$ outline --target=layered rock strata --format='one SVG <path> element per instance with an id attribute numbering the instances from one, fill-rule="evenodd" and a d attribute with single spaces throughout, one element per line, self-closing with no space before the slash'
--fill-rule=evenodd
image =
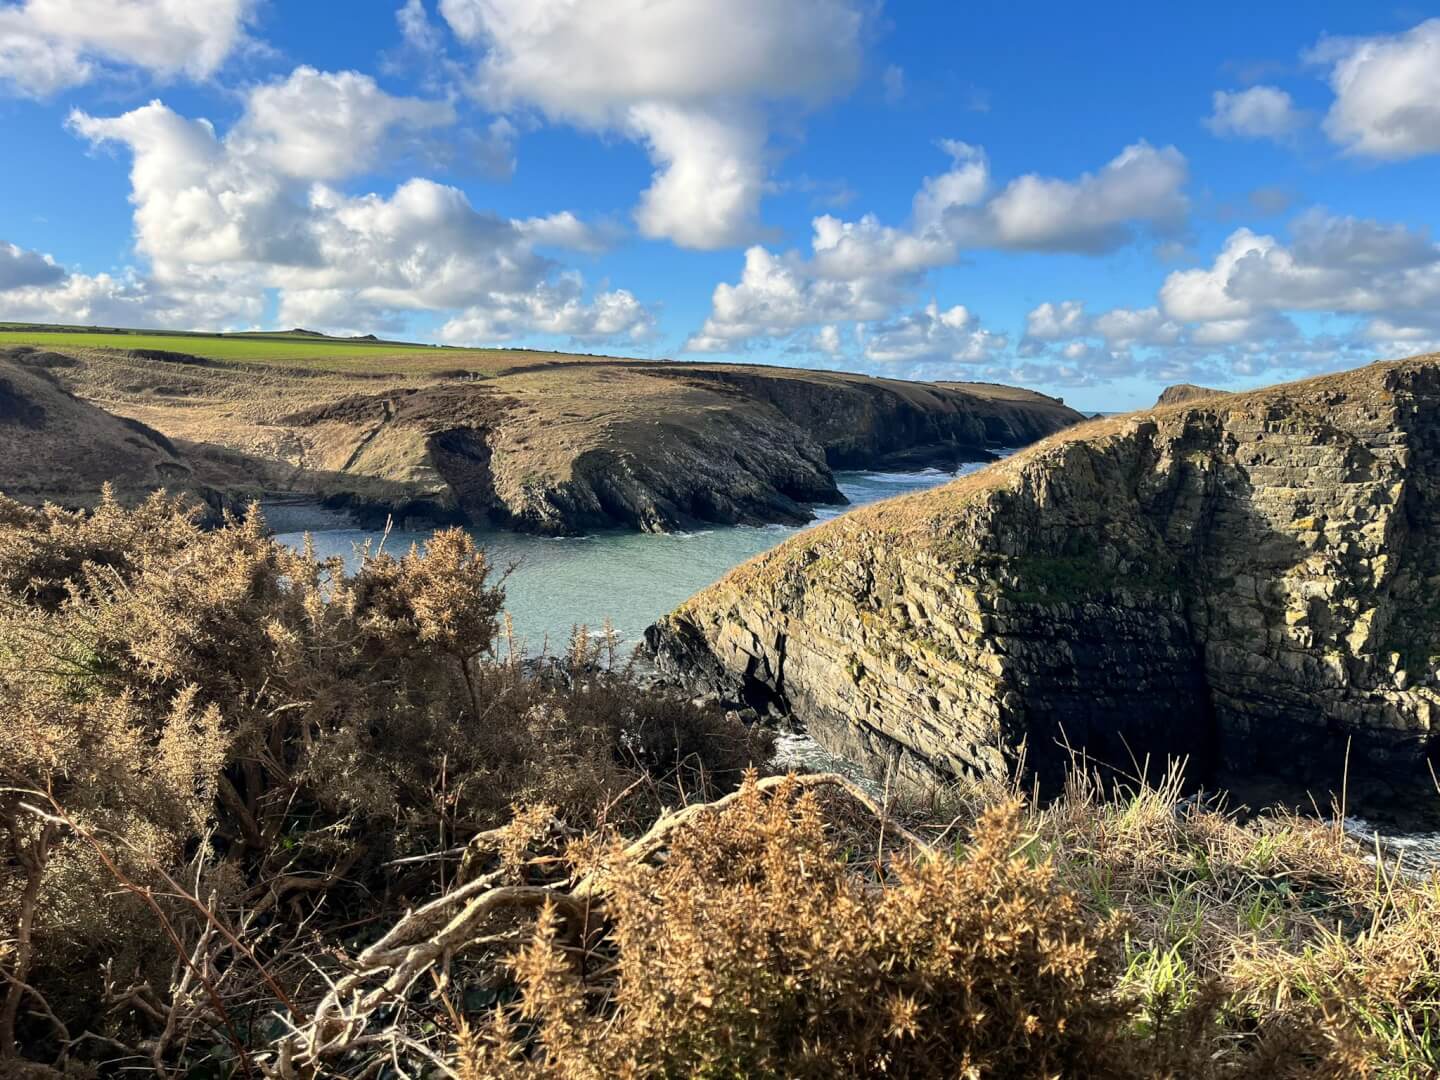
<path id="1" fill-rule="evenodd" d="M 1193 776 L 1220 768 L 1338 787 L 1347 754 L 1356 776 L 1419 780 L 1436 760 L 1440 654 L 1440 364 L 1431 356 L 1254 392 L 1213 397 L 1074 427 L 1002 462 L 941 488 L 859 510 L 801 535 L 742 567 L 652 628 L 646 638 L 661 667 L 702 687 L 796 719 L 829 749 L 923 782 L 966 774 L 1002 775 L 1022 754 L 1046 777 L 1058 775 L 1073 751 L 1131 772 L 1150 756 L 1189 755 Z"/>

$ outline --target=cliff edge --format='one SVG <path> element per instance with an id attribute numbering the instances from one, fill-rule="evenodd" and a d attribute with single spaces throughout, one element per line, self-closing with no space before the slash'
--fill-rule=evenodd
<path id="1" fill-rule="evenodd" d="M 183 446 L 209 483 L 237 499 L 279 494 L 319 499 L 381 521 L 388 516 L 492 524 L 542 534 L 573 534 L 614 527 L 668 532 L 707 524 L 803 523 L 812 519 L 811 504 L 844 502 L 832 470 L 954 464 L 992 460 L 996 450 L 1027 444 L 1084 418 L 1052 397 L 1008 387 L 917 383 L 852 374 L 755 366 L 555 357 L 550 363 L 481 371 L 435 369 L 433 354 L 337 371 L 282 359 L 247 363 L 150 350 L 77 350 L 60 375 L 76 393 L 109 411 L 142 422 Z"/>
<path id="2" fill-rule="evenodd" d="M 647 643 L 661 667 L 699 686 L 797 720 L 827 748 L 860 761 L 890 763 L 918 782 L 1009 770 L 1024 744 L 1030 765 L 1053 776 L 1074 748 L 1130 771 L 1148 755 L 1190 755 L 1193 775 L 1223 769 L 1338 787 L 1348 748 L 1352 773 L 1399 782 L 1424 775 L 1440 748 L 1440 357 L 1429 356 L 1247 393 L 1211 397 L 1072 427 L 1002 462 L 932 491 L 866 507 L 805 533 L 737 569 L 647 632 Z"/>

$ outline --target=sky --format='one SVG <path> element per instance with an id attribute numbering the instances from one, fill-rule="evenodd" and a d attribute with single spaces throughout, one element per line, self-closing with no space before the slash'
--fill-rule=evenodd
<path id="1" fill-rule="evenodd" d="M 178 329 L 303 328 L 447 343 L 835 368 L 906 378 L 1002 381 L 1034 386 L 1091 411 L 1142 407 L 1174 381 L 1238 389 L 1440 348 L 1440 4 L 1040 4 L 835 0 L 0 0 L 0 319 Z"/>

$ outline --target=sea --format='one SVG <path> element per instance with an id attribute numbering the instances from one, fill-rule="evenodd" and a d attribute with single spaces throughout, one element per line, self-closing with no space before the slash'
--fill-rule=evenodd
<path id="1" fill-rule="evenodd" d="M 953 472 L 934 469 L 910 472 L 866 471 L 836 473 L 837 483 L 849 505 L 814 507 L 815 520 L 805 526 L 719 526 L 688 532 L 653 534 L 615 531 L 575 537 L 549 538 L 481 528 L 470 530 L 505 581 L 507 609 L 520 646 L 528 655 L 563 654 L 577 625 L 598 631 L 608 621 L 626 654 L 640 643 L 645 628 L 736 566 L 793 535 L 858 507 L 900 495 L 927 490 L 984 466 L 970 463 Z M 388 532 L 357 528 L 348 517 L 315 505 L 266 505 L 266 517 L 279 542 L 299 548 L 308 534 L 318 556 L 340 555 L 353 567 L 366 542 L 398 554 L 428 539 L 429 530 L 393 529 Z M 1377 845 L 1390 861 L 1398 856 L 1408 868 L 1440 867 L 1440 833 L 1405 831 L 1347 817 L 1346 830 L 1368 848 Z M 803 734 L 784 734 L 779 741 L 779 763 L 842 772 L 863 784 L 870 781 L 856 765 L 834 757 Z"/>
<path id="2" fill-rule="evenodd" d="M 657 534 L 614 531 L 583 536 L 551 538 L 477 528 L 470 531 L 498 572 L 504 572 L 507 607 L 514 629 L 529 655 L 563 653 L 576 625 L 598 631 L 608 618 L 626 651 L 639 644 L 646 627 L 739 564 L 798 533 L 855 508 L 898 495 L 926 490 L 983 467 L 979 463 L 963 465 L 953 472 L 933 469 L 911 472 L 838 472 L 835 478 L 849 505 L 814 507 L 815 520 L 806 526 L 719 526 L 688 532 Z M 357 528 L 345 517 L 316 506 L 266 505 L 267 520 L 280 543 L 300 547 L 308 531 L 318 556 L 341 555 L 353 566 L 366 542 L 397 554 L 428 539 L 429 531 L 393 530 L 388 533 Z"/>

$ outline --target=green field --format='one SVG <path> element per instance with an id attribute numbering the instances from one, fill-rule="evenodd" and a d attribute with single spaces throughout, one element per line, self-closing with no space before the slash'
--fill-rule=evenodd
<path id="1" fill-rule="evenodd" d="M 294 332 L 218 334 L 90 328 L 69 329 L 0 322 L 0 345 L 29 345 L 63 352 L 76 349 L 161 350 L 221 361 L 267 364 L 349 373 L 396 373 L 422 371 L 462 370 L 495 375 L 518 368 L 591 359 L 570 354 L 520 349 L 471 349 L 400 342 L 334 338 Z"/>

